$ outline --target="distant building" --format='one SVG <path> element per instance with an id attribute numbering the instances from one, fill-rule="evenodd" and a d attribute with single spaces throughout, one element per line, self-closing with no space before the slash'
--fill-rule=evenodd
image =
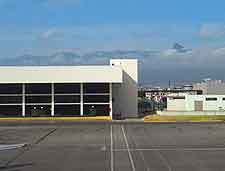
<path id="1" fill-rule="evenodd" d="M 187 84 L 183 86 L 183 89 L 186 90 L 193 90 L 193 85 L 191 85 Z"/>
<path id="2" fill-rule="evenodd" d="M 175 96 L 183 96 L 187 94 L 192 95 L 202 94 L 202 91 L 201 90 L 197 90 L 181 89 L 153 89 L 151 90 L 146 90 L 145 93 L 145 97 L 149 99 L 149 100 L 154 99 L 160 99 L 165 98 L 170 95 Z"/>
<path id="3" fill-rule="evenodd" d="M 167 100 L 167 111 L 196 111 L 194 112 L 203 111 L 225 111 L 225 95 L 186 95 L 184 96 L 169 96 Z"/>
<path id="4" fill-rule="evenodd" d="M 152 88 L 154 89 L 149 89 L 144 91 L 144 97 L 148 99 L 151 104 L 153 110 L 158 111 L 156 110 L 160 110 L 160 111 L 166 108 L 167 106 L 167 97 L 170 96 L 183 96 L 188 94 L 191 95 L 202 94 L 201 90 L 194 90 L 179 88 L 181 89 L 172 89 L 168 88 L 166 89 L 156 88 L 158 89 Z"/>
<path id="5" fill-rule="evenodd" d="M 168 96 L 167 99 L 167 109 L 161 112 L 158 112 L 158 114 L 163 115 L 225 115 L 225 95 L 187 95 L 183 96 Z"/>
<path id="6" fill-rule="evenodd" d="M 216 95 L 225 94 L 225 83 L 223 81 L 219 80 L 216 80 L 206 79 L 202 81 L 203 82 L 193 84 L 193 89 L 196 90 L 201 90 L 203 94 L 214 94 Z"/>

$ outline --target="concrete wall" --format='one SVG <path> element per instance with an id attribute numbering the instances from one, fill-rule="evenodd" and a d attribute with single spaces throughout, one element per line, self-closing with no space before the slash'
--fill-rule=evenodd
<path id="1" fill-rule="evenodd" d="M 170 116 L 185 115 L 225 115 L 225 111 L 205 111 L 201 112 L 197 111 L 157 111 L 157 114 L 160 115 Z"/>
<path id="2" fill-rule="evenodd" d="M 137 99 L 138 95 L 137 89 L 138 77 L 138 63 L 136 59 L 112 59 L 114 60 L 110 60 L 110 65 L 113 66 L 118 66 L 122 68 L 123 72 L 123 83 L 121 84 L 113 84 L 113 115 L 118 114 L 122 114 L 122 117 L 137 117 L 138 111 L 137 107 L 138 103 Z"/>
<path id="3" fill-rule="evenodd" d="M 194 111 L 195 109 L 194 102 L 197 101 L 203 101 L 203 111 L 216 111 L 225 110 L 225 101 L 223 99 L 225 96 L 225 95 L 199 95 L 195 96 L 189 95 L 191 96 L 186 96 L 186 106 L 185 110 L 188 111 Z M 206 98 L 217 98 L 217 101 L 207 101 Z"/>
<path id="4" fill-rule="evenodd" d="M 167 110 L 170 111 L 180 111 L 185 109 L 185 99 L 177 99 L 167 98 Z"/>
<path id="5" fill-rule="evenodd" d="M 204 96 L 200 95 L 193 95 L 195 96 L 191 95 L 189 96 L 185 96 L 185 109 L 184 107 L 183 111 L 194 111 L 195 109 L 195 101 L 204 101 Z M 203 109 L 204 107 L 204 102 L 203 104 Z"/>
<path id="6" fill-rule="evenodd" d="M 195 101 L 203 101 L 203 111 L 222 111 L 224 110 L 225 112 L 225 100 L 222 99 L 225 98 L 225 95 L 187 95 L 186 94 L 185 99 L 172 99 L 168 98 L 167 103 L 167 111 L 187 111 L 185 112 L 195 111 Z M 207 101 L 206 98 L 217 98 L 217 101 Z"/>
<path id="7" fill-rule="evenodd" d="M 106 66 L 14 66 L 10 67 L 6 66 L 0 66 L 0 83 L 122 83 L 122 70 L 120 67 Z"/>

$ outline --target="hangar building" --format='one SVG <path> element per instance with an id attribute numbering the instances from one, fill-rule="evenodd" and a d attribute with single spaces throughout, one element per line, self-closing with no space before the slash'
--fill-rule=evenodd
<path id="1" fill-rule="evenodd" d="M 112 119 L 115 114 L 120 114 L 124 117 L 137 117 L 137 94 L 138 72 L 138 63 L 136 59 L 110 59 L 110 65 L 103 65 L 99 66 L 95 65 L 85 66 L 0 66 L 0 116 L 9 117 L 17 117 L 50 116 L 54 117 L 61 116 L 111 116 Z"/>

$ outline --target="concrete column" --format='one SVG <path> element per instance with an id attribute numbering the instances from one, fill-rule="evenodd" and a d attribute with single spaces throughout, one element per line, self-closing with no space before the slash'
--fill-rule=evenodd
<path id="1" fill-rule="evenodd" d="M 25 117 L 25 107 L 26 109 L 25 100 L 25 83 L 22 83 L 22 116 Z"/>
<path id="2" fill-rule="evenodd" d="M 109 98 L 109 102 L 110 106 L 109 104 L 110 110 L 110 115 L 112 119 L 113 108 L 113 106 L 112 102 L 113 104 L 112 99 L 112 83 L 109 83 L 109 94 L 110 92 Z"/>
<path id="3" fill-rule="evenodd" d="M 54 90 L 54 83 L 52 83 L 51 86 L 51 116 L 54 116 L 54 93 L 55 95 Z"/>
<path id="4" fill-rule="evenodd" d="M 83 83 L 80 83 L 80 115 L 83 116 Z"/>

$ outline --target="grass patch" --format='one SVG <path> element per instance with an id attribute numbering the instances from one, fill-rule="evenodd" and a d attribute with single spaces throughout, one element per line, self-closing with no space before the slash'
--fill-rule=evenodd
<path id="1" fill-rule="evenodd" d="M 225 115 L 183 115 L 169 116 L 153 115 L 148 115 L 150 116 L 146 116 L 144 119 L 145 122 L 224 122 L 225 120 Z"/>

